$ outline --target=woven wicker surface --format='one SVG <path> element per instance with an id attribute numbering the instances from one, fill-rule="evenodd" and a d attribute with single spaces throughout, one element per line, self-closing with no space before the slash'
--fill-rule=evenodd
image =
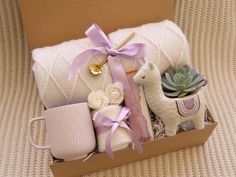
<path id="1" fill-rule="evenodd" d="M 90 175 L 92 177 L 101 177 L 150 176 L 215 176 L 236 176 L 236 83 L 236 0 L 176 0 L 175 9 L 176 16 L 175 21 L 180 25 L 187 36 L 191 46 L 193 62 L 194 66 L 201 72 L 205 74 L 209 82 L 207 89 L 207 97 L 208 105 L 216 120 L 220 123 L 216 130 L 205 145 L 186 149 L 175 152 L 162 155 L 146 160 Z M 14 0 L 0 0 L 0 177 L 44 177 L 51 176 L 48 166 L 50 158 L 46 151 L 37 150 L 31 147 L 27 138 L 27 123 L 29 118 L 40 114 L 43 109 L 36 87 L 34 78 L 31 69 L 32 63 L 23 30 L 16 1 Z M 42 143 L 46 142 L 44 134 L 45 132 L 43 123 L 39 123 L 32 129 L 38 143 Z"/>

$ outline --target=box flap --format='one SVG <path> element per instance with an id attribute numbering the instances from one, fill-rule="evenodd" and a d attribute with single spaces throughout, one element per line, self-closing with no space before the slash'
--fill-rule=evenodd
<path id="1" fill-rule="evenodd" d="M 131 27 L 140 25 L 151 22 L 155 22 L 167 19 L 173 19 L 173 0 L 147 0 L 143 1 L 129 0 L 86 0 L 18 0 L 24 25 L 27 35 L 28 42 L 31 49 L 57 44 L 67 40 L 84 37 L 84 32 L 92 23 L 96 22 L 107 33 L 111 32 L 119 28 Z"/>

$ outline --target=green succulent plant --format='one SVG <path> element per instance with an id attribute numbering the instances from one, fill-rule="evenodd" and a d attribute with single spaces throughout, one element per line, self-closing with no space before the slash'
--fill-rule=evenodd
<path id="1" fill-rule="evenodd" d="M 171 67 L 166 71 L 162 77 L 162 85 L 165 95 L 172 98 L 183 97 L 197 92 L 199 89 L 207 84 L 207 80 L 205 80 L 201 74 L 197 73 L 197 72 L 194 68 L 190 68 L 190 67 L 186 65 L 187 66 Z"/>

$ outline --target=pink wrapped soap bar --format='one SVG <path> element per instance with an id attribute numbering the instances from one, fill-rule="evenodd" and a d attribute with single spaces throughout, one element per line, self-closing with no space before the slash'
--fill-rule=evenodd
<path id="1" fill-rule="evenodd" d="M 134 84 L 133 77 L 136 72 L 132 72 L 127 74 L 127 78 L 130 84 L 131 90 L 129 91 L 125 90 L 125 105 L 130 109 L 131 113 L 130 117 L 129 118 L 129 123 L 132 130 L 138 138 L 139 138 L 140 142 L 146 142 L 152 140 L 154 137 L 154 133 L 153 131 L 150 117 L 149 112 L 146 101 L 144 95 L 143 88 L 135 83 Z"/>

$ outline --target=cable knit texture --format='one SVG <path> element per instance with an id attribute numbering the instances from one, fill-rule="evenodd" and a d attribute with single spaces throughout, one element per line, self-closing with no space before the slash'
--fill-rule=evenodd
<path id="1" fill-rule="evenodd" d="M 33 68 L 36 78 L 37 85 L 43 102 L 47 108 L 55 107 L 72 103 L 87 101 L 88 94 L 92 91 L 105 88 L 108 84 L 112 83 L 110 72 L 106 63 L 104 66 L 104 71 L 100 76 L 95 77 L 89 73 L 88 68 L 91 63 L 100 63 L 105 56 L 93 56 L 88 61 L 81 69 L 74 79 L 68 80 L 68 69 L 75 57 L 82 52 L 87 49 L 95 47 L 88 38 L 83 38 L 85 39 L 74 40 L 50 47 L 41 48 L 33 50 L 33 58 L 35 62 Z M 122 29 L 112 33 L 109 36 L 114 45 L 117 46 L 133 32 L 136 34 L 134 39 L 129 43 L 146 43 L 147 53 L 145 60 L 153 62 L 160 66 L 161 71 L 165 71 L 170 65 L 177 64 L 190 64 L 189 49 L 189 45 L 184 35 L 177 25 L 170 21 L 167 20 L 160 23 L 147 24 L 134 28 Z M 132 61 L 127 59 L 123 59 L 122 62 L 127 73 L 128 72 L 136 70 L 140 67 L 141 63 Z"/>
<path id="2" fill-rule="evenodd" d="M 200 146 L 184 149 L 176 152 L 172 152 L 139 162 L 133 163 L 116 168 L 96 173 L 88 176 L 93 177 L 171 177 L 175 176 L 188 177 L 211 177 L 236 176 L 236 161 L 235 157 L 236 131 L 236 86 L 235 82 L 236 78 L 236 0 L 175 0 L 175 21 L 183 30 L 189 40 L 193 64 L 209 81 L 205 91 L 208 105 L 215 119 L 220 123 L 216 130 L 204 146 Z M 45 151 L 37 150 L 30 145 L 27 135 L 27 124 L 29 117 L 39 116 L 43 109 L 36 86 L 32 70 L 32 60 L 29 54 L 16 0 L 0 0 L 0 99 L 0 158 L 0 177 L 47 177 L 52 176 L 48 167 L 51 160 L 49 153 Z M 38 144 L 45 144 L 44 125 L 38 122 L 32 129 Z"/>

